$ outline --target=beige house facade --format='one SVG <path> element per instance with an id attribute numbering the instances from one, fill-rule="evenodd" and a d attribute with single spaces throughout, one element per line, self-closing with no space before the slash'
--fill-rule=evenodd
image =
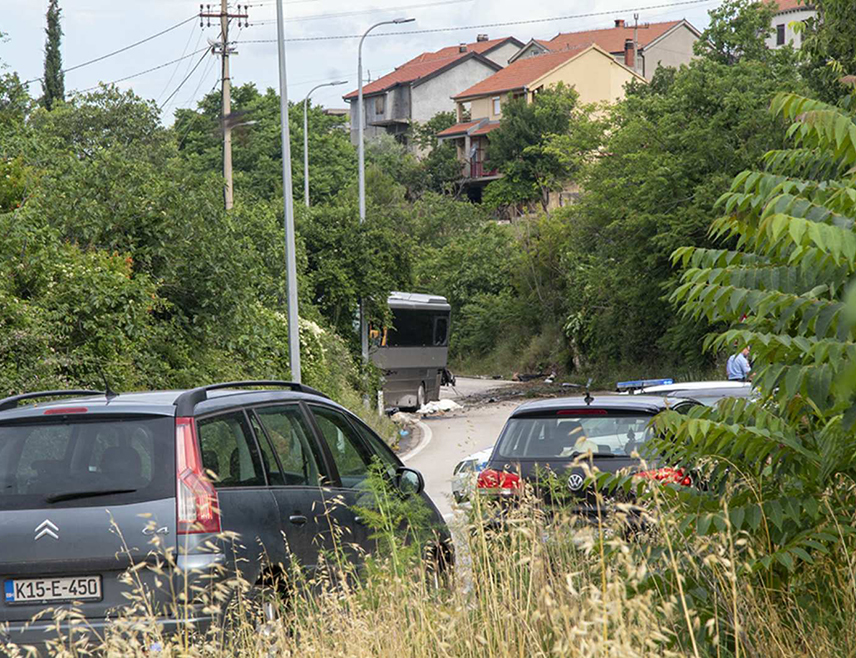
<path id="1" fill-rule="evenodd" d="M 645 84 L 645 77 L 618 61 L 602 48 L 592 45 L 581 49 L 551 53 L 520 59 L 483 81 L 455 96 L 458 123 L 438 134 L 439 141 L 449 141 L 455 144 L 462 169 L 462 175 L 470 191 L 471 198 L 480 198 L 480 188 L 500 176 L 490 165 L 486 156 L 490 133 L 501 125 L 503 107 L 512 99 L 525 98 L 527 102 L 535 102 L 539 93 L 561 83 L 575 89 L 582 104 L 615 102 L 623 98 L 625 85 L 634 80 Z"/>

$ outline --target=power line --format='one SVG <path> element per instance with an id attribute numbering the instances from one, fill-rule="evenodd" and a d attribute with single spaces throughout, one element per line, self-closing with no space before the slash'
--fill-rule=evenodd
<path id="1" fill-rule="evenodd" d="M 166 93 L 180 67 L 181 66 L 176 65 L 171 74 L 167 82 L 158 96 L 155 102 L 159 102 L 160 98 Z M 182 57 L 186 54 L 192 38 L 195 28 L 195 26 L 190 32 L 182 52 Z M 204 31 L 200 30 L 199 38 L 194 48 L 198 48 L 199 42 Z"/>
<path id="2" fill-rule="evenodd" d="M 61 73 L 67 73 L 92 64 L 103 60 L 126 51 L 163 35 L 197 18 L 198 16 L 194 15 L 174 25 L 148 37 L 124 47 L 88 61 L 82 63 L 62 70 Z M 25 85 L 37 81 L 42 81 L 41 76 L 27 81 L 23 83 Z"/>
<path id="3" fill-rule="evenodd" d="M 205 57 L 211 49 L 209 46 L 204 49 L 206 51 L 193 67 L 188 75 L 180 82 L 178 86 L 167 98 L 159 108 L 161 111 L 169 101 L 182 87 L 192 75 L 205 58 Z"/>
<path id="4" fill-rule="evenodd" d="M 79 94 L 99 88 L 102 84 L 106 85 L 110 85 L 118 83 L 161 69 L 191 57 L 203 51 L 208 51 L 210 47 L 206 47 L 195 51 L 181 57 L 151 68 L 117 79 L 104 83 L 103 82 L 93 86 L 71 92 L 73 94 Z"/>
<path id="5" fill-rule="evenodd" d="M 668 3 L 639 7 L 571 15 L 482 24 L 475 25 L 403 31 L 384 32 L 368 34 L 368 38 L 377 37 L 402 36 L 489 28 L 562 21 L 566 20 L 615 15 L 618 12 L 645 11 L 682 6 L 704 4 L 721 1 L 719 0 L 685 0 L 678 2 Z M 361 38 L 363 34 L 354 34 L 350 35 L 339 35 L 287 38 L 285 42 L 304 42 L 357 39 Z M 258 40 L 246 40 L 240 43 L 276 43 L 277 39 L 260 39 Z"/>
<path id="6" fill-rule="evenodd" d="M 204 68 L 191 97 L 183 104 L 189 107 L 194 101 L 198 92 L 206 78 L 208 78 L 209 74 L 216 63 L 216 59 L 211 58 Z"/>

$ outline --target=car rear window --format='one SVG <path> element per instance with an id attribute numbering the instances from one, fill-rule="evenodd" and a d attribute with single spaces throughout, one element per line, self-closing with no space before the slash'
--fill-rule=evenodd
<path id="1" fill-rule="evenodd" d="M 63 418 L 56 421 L 0 425 L 0 510 L 25 509 L 48 507 L 78 507 L 126 504 L 175 496 L 175 474 L 174 423 L 172 418 L 157 416 L 123 418 Z"/>
<path id="2" fill-rule="evenodd" d="M 498 453 L 504 457 L 562 459 L 588 452 L 624 456 L 628 456 L 639 449 L 651 435 L 650 423 L 652 416 L 648 414 L 587 413 L 575 416 L 573 410 L 562 411 L 548 415 L 517 417 L 509 420 L 498 443 Z"/>

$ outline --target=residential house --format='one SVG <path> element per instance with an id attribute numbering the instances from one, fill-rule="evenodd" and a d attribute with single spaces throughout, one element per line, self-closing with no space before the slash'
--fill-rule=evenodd
<path id="1" fill-rule="evenodd" d="M 647 82 L 641 75 L 597 45 L 542 54 L 518 59 L 493 75 L 456 95 L 458 124 L 438 133 L 438 139 L 455 143 L 470 198 L 479 200 L 483 186 L 500 176 L 485 158 L 490 133 L 500 126 L 503 106 L 511 99 L 525 98 L 527 102 L 533 102 L 541 91 L 561 82 L 576 89 L 581 103 L 613 102 L 624 97 L 624 86 L 632 80 Z"/>
<path id="2" fill-rule="evenodd" d="M 455 106 L 450 97 L 493 74 L 505 66 L 509 58 L 523 46 L 522 42 L 512 37 L 488 40 L 488 35 L 479 35 L 475 43 L 466 43 L 419 55 L 382 77 L 363 86 L 363 118 L 364 138 L 370 139 L 384 133 L 392 134 L 404 142 L 404 134 L 411 122 L 426 122 L 441 111 L 453 111 Z M 357 106 L 359 93 L 355 90 L 343 97 L 350 105 L 352 143 L 357 144 L 360 116 Z"/>
<path id="3" fill-rule="evenodd" d="M 777 11 L 773 18 L 772 25 L 775 31 L 772 35 L 767 38 L 766 42 L 767 48 L 776 49 L 790 44 L 797 49 L 801 48 L 802 36 L 794 30 L 794 24 L 803 22 L 807 19 L 816 16 L 817 10 L 808 3 L 797 0 L 773 0 L 777 7 Z"/>
<path id="4" fill-rule="evenodd" d="M 545 53 L 579 49 L 591 45 L 596 45 L 609 53 L 619 62 L 623 62 L 650 81 L 659 66 L 678 67 L 689 62 L 693 55 L 693 45 L 700 36 L 700 32 L 686 20 L 681 20 L 634 25 L 628 24 L 622 19 L 615 19 L 613 27 L 609 28 L 559 34 L 549 40 L 532 40 L 510 59 L 509 63 L 528 57 Z M 628 43 L 632 45 L 633 57 L 628 60 Z"/>

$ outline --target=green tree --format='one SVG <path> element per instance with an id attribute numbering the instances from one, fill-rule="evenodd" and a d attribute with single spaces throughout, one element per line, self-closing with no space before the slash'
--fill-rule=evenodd
<path id="1" fill-rule="evenodd" d="M 50 0 L 46 16 L 47 25 L 45 30 L 46 34 L 45 55 L 44 59 L 43 90 L 42 104 L 47 110 L 51 110 L 56 102 L 64 100 L 64 74 L 62 68 L 61 44 L 62 30 L 60 23 L 61 13 L 59 6 L 59 0 Z"/>
<path id="2" fill-rule="evenodd" d="M 519 202 L 539 201 L 546 211 L 550 191 L 558 191 L 578 172 L 580 164 L 599 144 L 598 130 L 592 130 L 592 108 L 577 107 L 578 94 L 572 89 L 560 84 L 541 93 L 530 103 L 523 99 L 515 99 L 504 106 L 501 126 L 491 133 L 487 154 L 488 161 L 503 174 L 504 178 L 489 185 L 502 190 L 489 192 L 496 199 L 507 199 Z"/>
<path id="3" fill-rule="evenodd" d="M 461 191 L 461 165 L 458 157 L 457 148 L 450 142 L 441 143 L 437 138 L 438 133 L 456 123 L 456 115 L 452 112 L 440 112 L 423 124 L 415 124 L 412 128 L 413 142 L 421 153 L 421 168 L 424 173 L 425 189 L 457 196 Z"/>
<path id="4" fill-rule="evenodd" d="M 282 195 L 281 163 L 281 141 L 279 96 L 272 88 L 261 94 L 252 82 L 232 87 L 232 112 L 240 118 L 239 123 L 256 122 L 250 125 L 240 125 L 233 130 L 233 162 L 235 198 L 272 200 Z M 317 204 L 329 200 L 356 179 L 356 155 L 341 117 L 325 115 L 320 106 L 310 106 L 308 117 L 310 184 L 311 204 Z M 204 96 L 197 110 L 184 109 L 177 111 L 173 131 L 184 156 L 197 171 L 212 172 L 222 171 L 222 135 L 220 131 L 221 97 L 218 91 Z M 303 103 L 289 103 L 289 111 L 294 199 L 303 199 Z"/>
<path id="5" fill-rule="evenodd" d="M 826 102 L 835 102 L 848 97 L 848 87 L 840 81 L 847 76 L 856 76 L 856 12 L 851 0 L 816 0 L 810 4 L 817 9 L 817 15 L 805 21 L 802 31 L 802 43 L 800 54 L 804 62 L 802 70 L 812 89 Z"/>
<path id="6" fill-rule="evenodd" d="M 654 441 L 668 462 L 699 467 L 707 487 L 665 492 L 687 537 L 723 533 L 741 537 L 730 560 L 747 578 L 766 586 L 772 600 L 785 591 L 800 601 L 815 600 L 819 611 L 837 604 L 836 561 L 853 552 L 856 464 L 852 438 L 856 419 L 856 223 L 856 117 L 853 112 L 794 94 L 782 93 L 772 103 L 773 112 L 791 123 L 792 148 L 769 151 L 761 169 L 751 168 L 737 175 L 717 206 L 727 213 L 710 228 L 716 247 L 684 247 L 675 251 L 673 260 L 684 267 L 682 283 L 673 296 L 685 316 L 702 317 L 724 328 L 707 338 L 708 348 L 733 350 L 751 345 L 758 399 L 732 399 L 712 408 L 696 408 L 687 416 L 668 411 L 657 418 L 664 435 Z"/>
<path id="7" fill-rule="evenodd" d="M 772 20 L 777 10 L 775 2 L 760 2 L 756 0 L 727 0 L 719 6 L 709 11 L 710 23 L 693 46 L 695 54 L 722 64 L 731 65 L 743 59 L 766 60 L 771 53 L 766 46 L 765 40 L 773 31 Z"/>
<path id="8" fill-rule="evenodd" d="M 676 72 L 659 69 L 650 86 L 638 85 L 612 113 L 612 126 L 602 153 L 585 172 L 581 202 L 569 210 L 573 217 L 566 249 L 567 329 L 582 358 L 598 363 L 657 363 L 658 371 L 672 363 L 702 367 L 701 341 L 707 325 L 676 317 L 665 296 L 675 279 L 669 257 L 673 250 L 685 244 L 708 245 L 707 230 L 715 202 L 738 172 L 753 165 L 766 151 L 783 143 L 786 125 L 770 118 L 767 108 L 776 91 L 800 86 L 792 61 L 783 56 L 770 62 L 742 59 L 732 66 L 701 57 Z"/>

